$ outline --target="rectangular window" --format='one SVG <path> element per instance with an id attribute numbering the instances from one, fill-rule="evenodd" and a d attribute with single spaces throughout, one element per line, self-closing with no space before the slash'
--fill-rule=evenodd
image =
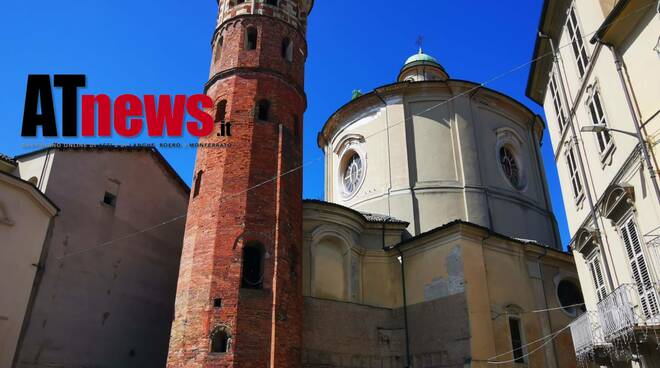
<path id="1" fill-rule="evenodd" d="M 549 86 L 557 120 L 559 124 L 560 130 L 563 131 L 565 127 L 567 122 L 567 118 L 564 109 L 561 98 L 559 94 L 557 80 L 556 76 L 554 72 L 552 72 L 551 75 Z"/>
<path id="2" fill-rule="evenodd" d="M 115 207 L 117 206 L 117 201 L 119 190 L 120 185 L 119 181 L 112 179 L 108 178 L 106 184 L 106 189 L 103 198 L 102 203 L 108 206 Z"/>
<path id="3" fill-rule="evenodd" d="M 580 77 L 582 78 L 586 72 L 589 60 L 584 42 L 583 36 L 579 27 L 574 5 L 569 11 L 567 23 L 567 27 L 573 52 L 575 57 Z"/>
<path id="4" fill-rule="evenodd" d="M 589 113 L 592 119 L 593 125 L 602 125 L 607 126 L 607 122 L 601 101 L 601 98 L 598 91 L 594 91 L 593 95 L 589 98 L 588 103 Z M 612 141 L 609 132 L 605 131 L 597 132 L 596 135 L 598 146 L 599 152 L 603 153 L 609 148 Z"/>
<path id="5" fill-rule="evenodd" d="M 639 294 L 642 311 L 647 318 L 653 317 L 659 314 L 658 303 L 658 298 L 654 288 L 653 281 L 648 270 L 643 248 L 643 244 L 640 240 L 639 234 L 633 217 L 631 214 L 627 219 L 622 222 L 619 227 L 619 232 L 623 240 L 637 290 Z"/>
<path id="6" fill-rule="evenodd" d="M 583 188 L 580 175 L 579 174 L 575 153 L 573 146 L 566 152 L 566 157 L 569 171 L 574 198 L 577 200 L 582 196 L 583 192 Z"/>
<path id="7" fill-rule="evenodd" d="M 522 335 L 520 319 L 516 318 L 509 318 L 509 323 L 511 342 L 514 360 L 517 363 L 525 363 L 524 356 Z"/>
<path id="8" fill-rule="evenodd" d="M 598 299 L 598 301 L 602 301 L 607 295 L 607 291 L 603 275 L 601 264 L 600 255 L 598 251 L 594 251 L 591 255 L 587 260 L 587 264 L 589 269 Z"/>

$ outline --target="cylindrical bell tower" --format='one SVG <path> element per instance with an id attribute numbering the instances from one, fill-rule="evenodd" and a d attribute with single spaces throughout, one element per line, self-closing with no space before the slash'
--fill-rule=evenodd
<path id="1" fill-rule="evenodd" d="M 213 98 L 216 132 L 200 141 L 204 145 L 225 147 L 199 147 L 186 227 L 167 367 L 226 367 L 301 367 L 302 303 L 301 265 L 302 217 L 302 171 L 295 170 L 302 162 L 302 119 L 306 106 L 304 87 L 304 66 L 307 55 L 306 20 L 312 6 L 312 0 L 221 0 L 219 4 L 218 22 L 212 41 L 213 52 L 210 77 L 205 87 L 206 94 Z"/>

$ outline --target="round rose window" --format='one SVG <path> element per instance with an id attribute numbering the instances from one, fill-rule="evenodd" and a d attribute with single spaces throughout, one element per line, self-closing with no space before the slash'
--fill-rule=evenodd
<path id="1" fill-rule="evenodd" d="M 500 163 L 502 168 L 505 175 L 509 181 L 515 188 L 519 189 L 522 187 L 522 183 L 519 166 L 514 154 L 509 147 L 504 146 L 500 148 L 499 155 Z"/>
<path id="2" fill-rule="evenodd" d="M 347 160 L 344 166 L 343 175 L 343 182 L 344 190 L 346 195 L 351 195 L 355 193 L 358 189 L 360 185 L 364 175 L 364 166 L 361 157 L 357 153 L 353 152 Z"/>

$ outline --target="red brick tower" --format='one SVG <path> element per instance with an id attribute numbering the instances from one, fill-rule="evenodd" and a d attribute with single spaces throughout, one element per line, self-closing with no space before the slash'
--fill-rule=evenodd
<path id="1" fill-rule="evenodd" d="M 304 66 L 307 54 L 306 37 L 306 21 L 313 0 L 220 0 L 217 26 L 213 39 L 213 54 L 210 78 L 205 91 L 216 102 L 212 113 L 216 118 L 217 132 L 199 143 L 227 143 L 229 148 L 199 148 L 197 157 L 194 182 L 187 221 L 167 367 L 194 367 L 284 368 L 301 366 L 302 282 L 301 278 L 302 206 L 302 170 L 292 170 L 301 164 L 302 117 L 306 107 L 304 88 Z M 229 126 L 231 137 L 223 137 Z"/>

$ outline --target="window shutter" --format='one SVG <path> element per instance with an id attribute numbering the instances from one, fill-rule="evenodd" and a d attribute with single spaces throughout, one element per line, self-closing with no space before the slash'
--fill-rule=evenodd
<path id="1" fill-rule="evenodd" d="M 601 301 L 607 296 L 607 291 L 604 280 L 598 251 L 589 259 L 588 264 L 597 295 L 599 301 Z"/>
<path id="2" fill-rule="evenodd" d="M 631 216 L 620 226 L 620 233 L 625 245 L 626 253 L 630 263 L 632 273 L 640 299 L 641 307 L 645 316 L 648 318 L 658 315 L 658 298 L 655 290 L 654 285 L 649 273 L 642 246 L 633 217 Z"/>

